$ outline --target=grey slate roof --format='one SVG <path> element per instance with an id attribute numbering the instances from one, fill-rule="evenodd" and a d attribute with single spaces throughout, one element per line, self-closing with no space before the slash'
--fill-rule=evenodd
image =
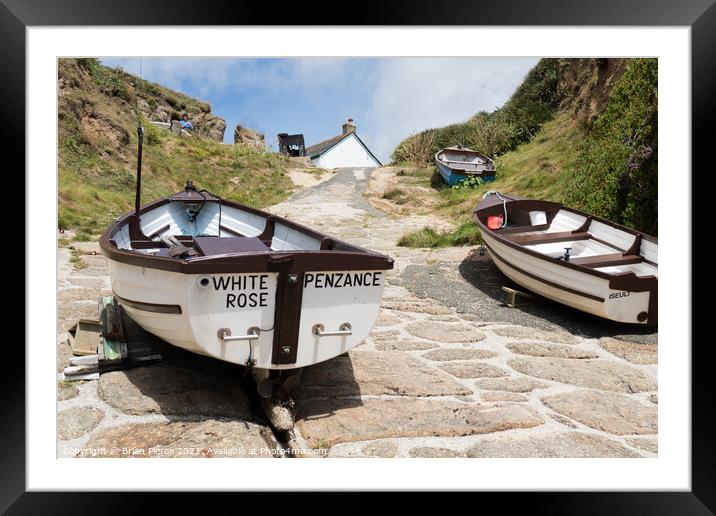
<path id="1" fill-rule="evenodd" d="M 316 144 L 310 146 L 306 148 L 306 155 L 312 157 L 321 154 L 338 143 L 351 133 L 343 134 L 328 139 Z"/>
<path id="2" fill-rule="evenodd" d="M 310 158 L 316 157 L 324 153 L 344 139 L 353 134 L 359 142 L 380 166 L 383 164 L 377 159 L 360 138 L 356 132 L 350 132 L 348 133 L 339 135 L 328 139 L 308 147 L 305 149 L 306 155 Z"/>

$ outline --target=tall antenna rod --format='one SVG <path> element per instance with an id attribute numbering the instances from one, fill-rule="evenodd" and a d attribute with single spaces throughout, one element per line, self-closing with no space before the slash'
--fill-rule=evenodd
<path id="1" fill-rule="evenodd" d="M 137 170 L 136 175 L 136 186 L 135 209 L 135 213 L 137 217 L 139 217 L 140 209 L 141 185 L 141 175 L 142 157 L 142 153 L 144 130 L 140 123 L 137 128 L 138 140 Z"/>
<path id="2" fill-rule="evenodd" d="M 138 220 L 140 215 L 141 181 L 142 154 L 144 130 L 141 124 L 141 117 L 138 102 L 137 103 L 137 117 L 138 125 L 137 129 L 138 141 L 137 167 L 136 178 L 135 214 Z M 140 57 L 139 61 L 140 67 L 140 79 L 141 81 L 142 60 Z"/>

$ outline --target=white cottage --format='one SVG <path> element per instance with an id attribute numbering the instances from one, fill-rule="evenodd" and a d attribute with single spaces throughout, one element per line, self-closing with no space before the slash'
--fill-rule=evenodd
<path id="1" fill-rule="evenodd" d="M 342 125 L 342 134 L 306 148 L 306 154 L 317 167 L 328 169 L 344 167 L 378 167 L 382 166 L 379 160 L 375 157 L 362 140 L 358 137 L 353 119 L 349 117 L 348 122 Z"/>

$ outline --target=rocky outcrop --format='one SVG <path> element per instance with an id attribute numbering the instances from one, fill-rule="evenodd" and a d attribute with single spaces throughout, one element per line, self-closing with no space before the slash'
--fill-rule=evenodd
<path id="1" fill-rule="evenodd" d="M 226 123 L 224 119 L 197 108 L 184 110 L 177 110 L 168 104 L 161 103 L 149 103 L 143 99 L 139 99 L 138 104 L 141 109 L 148 120 L 169 123 L 173 120 L 178 120 L 182 117 L 184 113 L 187 113 L 194 127 L 194 134 L 201 137 L 211 139 L 217 141 L 223 141 L 226 128 Z"/>
<path id="2" fill-rule="evenodd" d="M 622 58 L 595 58 L 573 59 L 559 59 L 557 95 L 560 100 L 560 109 L 571 112 L 582 125 L 589 125 L 595 119 L 605 106 L 614 85 L 623 74 L 626 68 L 627 60 Z"/>
<path id="3" fill-rule="evenodd" d="M 223 141 L 226 128 L 226 123 L 224 119 L 208 113 L 201 113 L 194 116 L 190 115 L 195 128 L 196 133 L 210 139 L 218 141 Z"/>
<path id="4" fill-rule="evenodd" d="M 252 145 L 257 147 L 261 147 L 265 146 L 265 135 L 253 129 L 245 127 L 238 123 L 234 131 L 234 143 L 242 143 Z"/>
<path id="5" fill-rule="evenodd" d="M 60 119 L 67 114 L 82 119 L 88 118 L 107 121 L 109 125 L 123 126 L 121 119 L 131 119 L 133 126 L 137 111 L 148 121 L 169 123 L 173 120 L 179 120 L 185 112 L 194 124 L 194 135 L 217 141 L 223 141 L 226 124 L 224 119 L 211 113 L 211 104 L 148 81 L 117 68 L 108 68 L 95 59 L 63 59 L 59 62 L 58 85 Z M 98 127 L 96 131 L 100 136 L 112 131 L 120 130 L 116 127 Z M 93 130 L 82 127 L 82 139 Z M 85 108 L 89 105 L 93 113 L 83 113 L 80 108 Z M 122 144 L 126 144 L 130 140 L 127 136 Z"/>

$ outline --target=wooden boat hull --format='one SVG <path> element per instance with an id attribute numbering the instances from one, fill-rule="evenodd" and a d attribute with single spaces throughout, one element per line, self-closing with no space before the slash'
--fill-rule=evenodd
<path id="1" fill-rule="evenodd" d="M 141 208 L 140 221 L 131 213 L 109 226 L 99 242 L 107 259 L 113 292 L 128 314 L 139 326 L 167 342 L 192 352 L 230 362 L 262 369 L 294 369 L 324 361 L 346 352 L 367 338 L 376 320 L 385 283 L 385 271 L 394 267 L 391 258 L 333 239 L 285 219 L 248 207 L 216 198 L 204 203 L 200 215 L 189 225 L 185 219 L 185 197 L 175 193 L 175 198 L 161 200 Z M 159 241 L 143 236 L 162 233 L 180 236 L 182 242 L 198 251 L 195 256 L 171 257 Z"/>
<path id="2" fill-rule="evenodd" d="M 597 278 L 584 273 L 567 269 L 558 264 L 552 264 L 509 248 L 488 235 L 484 239 L 489 254 L 500 271 L 517 284 L 544 297 L 588 313 L 608 319 L 625 323 L 646 324 L 638 319 L 640 313 L 649 312 L 650 292 L 635 292 L 610 288 L 609 279 Z"/>
<path id="3" fill-rule="evenodd" d="M 640 233 L 555 203 L 508 198 L 506 206 L 509 221 L 510 212 L 542 212 L 547 214 L 548 223 L 530 227 L 529 223 L 523 226 L 492 230 L 485 225 L 485 217 L 488 213 L 499 215 L 504 209 L 502 203 L 480 203 L 475 210 L 476 221 L 481 230 L 483 241 L 489 254 L 500 271 L 516 283 L 529 290 L 552 300 L 591 314 L 618 322 L 645 325 L 656 325 L 658 317 L 657 241 Z M 569 261 L 563 260 L 564 247 L 570 247 L 573 253 Z"/>
<path id="4" fill-rule="evenodd" d="M 112 290 L 131 318 L 145 330 L 174 345 L 195 353 L 238 364 L 246 364 L 250 354 L 256 368 L 271 369 L 288 369 L 302 367 L 324 361 L 346 352 L 363 341 L 368 336 L 376 321 L 384 285 L 384 271 L 353 271 L 353 278 L 359 274 L 366 285 L 323 289 L 328 273 L 334 277 L 350 275 L 351 271 L 314 272 L 314 277 L 303 285 L 295 362 L 287 364 L 274 364 L 274 339 L 277 323 L 275 316 L 279 272 L 265 272 L 238 274 L 185 274 L 135 266 L 108 259 Z M 233 335 L 246 334 L 250 328 L 260 328 L 259 338 L 251 343 L 251 350 L 247 342 L 223 342 L 218 335 L 219 328 L 230 328 Z M 314 324 L 322 324 L 326 330 L 337 330 L 345 322 L 351 323 L 352 336 L 319 337 L 312 332 Z M 221 288 L 231 283 L 247 288 Z M 206 277 L 210 282 L 206 288 L 200 284 Z M 321 277 L 322 282 L 316 286 L 315 277 Z"/>
<path id="5" fill-rule="evenodd" d="M 469 177 L 473 176 L 478 177 L 484 182 L 491 182 L 495 180 L 496 175 L 484 175 L 480 173 L 468 173 L 457 171 L 438 161 L 436 161 L 436 165 L 441 176 L 447 185 L 452 186 L 457 185 L 465 180 Z"/>

